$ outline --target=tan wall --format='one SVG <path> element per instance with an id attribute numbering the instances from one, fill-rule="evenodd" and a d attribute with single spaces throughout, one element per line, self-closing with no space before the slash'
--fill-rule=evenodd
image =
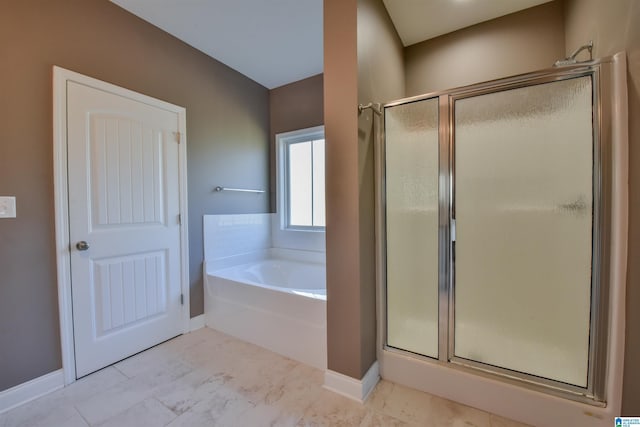
<path id="1" fill-rule="evenodd" d="M 320 74 L 270 90 L 269 95 L 270 127 L 270 137 L 271 145 L 269 153 L 270 159 L 270 183 L 271 211 L 275 213 L 276 201 L 276 176 L 275 153 L 275 134 L 317 126 L 324 124 L 323 99 L 323 75 Z"/>
<path id="2" fill-rule="evenodd" d="M 203 312 L 203 294 L 201 282 L 202 240 L 202 214 L 208 213 L 267 212 L 268 195 L 240 199 L 211 193 L 214 185 L 229 185 L 252 188 L 266 187 L 268 183 L 268 95 L 267 89 L 105 0 L 5 0 L 0 3 L 0 76 L 0 113 L 2 128 L 0 143 L 0 195 L 17 195 L 17 219 L 0 219 L 0 391 L 61 368 L 54 235 L 52 133 L 52 65 L 57 65 L 186 107 L 187 115 L 191 299 L 193 316 Z"/>
<path id="3" fill-rule="evenodd" d="M 635 416 L 640 415 L 640 314 L 640 265 L 637 261 L 640 257 L 640 167 L 640 90 L 640 2 L 636 0 L 618 0 L 612 1 L 590 0 L 566 0 L 565 7 L 566 48 L 567 55 L 576 48 L 592 39 L 594 43 L 594 58 L 608 56 L 623 50 L 627 52 L 628 68 L 629 144 L 629 222 L 626 321 L 626 342 L 623 393 L 623 404 L 622 415 Z"/>
<path id="4" fill-rule="evenodd" d="M 405 49 L 406 84 L 406 96 L 412 96 L 500 78 L 550 67 L 556 60 L 564 57 L 564 28 L 562 2 L 555 1 L 479 24 L 461 30 L 410 46 Z"/>
<path id="5" fill-rule="evenodd" d="M 401 41 L 381 0 L 358 0 L 358 31 L 357 38 L 358 70 L 358 103 L 365 104 L 370 102 L 383 103 L 404 97 L 405 78 L 404 61 L 404 51 Z M 360 184 L 359 205 L 360 249 L 360 268 L 361 328 L 363 351 L 361 358 L 362 376 L 376 359 L 376 310 L 375 207 L 374 124 L 380 118 L 374 118 L 373 111 L 364 111 L 358 118 L 358 173 Z"/>
<path id="6" fill-rule="evenodd" d="M 326 153 L 326 242 L 327 286 L 327 345 L 329 369 L 356 378 L 362 378 L 361 358 L 362 352 L 361 340 L 362 332 L 361 317 L 360 280 L 359 197 L 360 185 L 358 177 L 357 94 L 357 0 L 324 0 L 324 110 Z"/>
<path id="7" fill-rule="evenodd" d="M 324 82 L 326 155 L 327 215 L 326 243 L 327 265 L 327 313 L 328 369 L 356 378 L 361 379 L 376 359 L 376 313 L 373 146 L 371 110 L 358 117 L 357 106 L 359 102 L 382 102 L 402 96 L 404 88 L 402 47 L 381 0 L 324 0 Z"/>

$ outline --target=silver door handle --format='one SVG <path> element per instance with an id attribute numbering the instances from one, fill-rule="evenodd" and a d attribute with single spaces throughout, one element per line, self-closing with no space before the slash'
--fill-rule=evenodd
<path id="1" fill-rule="evenodd" d="M 86 241 L 78 241 L 80 242 L 76 243 L 76 248 L 80 251 L 84 251 L 88 250 L 90 246 L 89 245 Z"/>

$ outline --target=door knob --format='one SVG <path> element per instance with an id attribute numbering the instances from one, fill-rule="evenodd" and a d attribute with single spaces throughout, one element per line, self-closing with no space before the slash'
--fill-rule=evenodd
<path id="1" fill-rule="evenodd" d="M 90 246 L 89 245 L 86 241 L 80 241 L 76 244 L 76 248 L 80 251 L 84 251 L 88 250 Z"/>

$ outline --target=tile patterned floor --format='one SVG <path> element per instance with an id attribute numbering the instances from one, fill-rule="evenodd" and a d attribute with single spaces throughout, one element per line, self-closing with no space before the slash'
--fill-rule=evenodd
<path id="1" fill-rule="evenodd" d="M 29 426 L 63 427 L 110 426 L 116 427 L 241 426 L 417 426 L 518 427 L 523 425 L 497 416 L 382 380 L 364 405 L 325 390 L 322 386 L 323 375 L 320 371 L 210 329 L 205 328 L 167 342 L 91 375 L 63 389 L 0 415 L 0 427 Z"/>

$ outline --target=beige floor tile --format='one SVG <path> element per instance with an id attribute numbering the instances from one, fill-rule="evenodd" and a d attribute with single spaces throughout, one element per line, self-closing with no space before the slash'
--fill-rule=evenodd
<path id="1" fill-rule="evenodd" d="M 161 345 L 133 356 L 115 364 L 114 367 L 129 378 L 139 377 L 145 374 L 153 373 L 169 369 L 173 371 L 177 366 L 192 368 L 184 359 L 179 352 L 173 350 L 169 351 L 165 349 L 165 345 Z"/>
<path id="2" fill-rule="evenodd" d="M 153 396 L 179 416 L 201 402 L 210 399 L 221 389 L 225 387 L 225 383 L 227 379 L 224 374 L 219 374 L 212 376 L 205 372 L 200 370 L 195 370 L 190 373 L 169 384 L 159 387 L 154 391 Z"/>
<path id="3" fill-rule="evenodd" d="M 429 422 L 435 427 L 490 427 L 490 414 L 486 412 L 464 405 L 432 395 L 430 400 L 429 415 Z"/>
<path id="4" fill-rule="evenodd" d="M 63 424 L 62 423 L 59 427 L 89 427 L 89 425 L 79 413 L 76 413 L 74 416 L 69 419 L 65 420 Z M 49 427 L 58 427 L 58 426 L 52 424 L 48 424 Z"/>
<path id="5" fill-rule="evenodd" d="M 410 424 L 415 424 L 423 426 L 444 427 L 454 426 L 477 427 L 490 427 L 490 419 L 488 413 L 422 392 L 398 385 L 382 381 L 371 396 L 371 401 L 367 405 L 377 411 Z"/>
<path id="6" fill-rule="evenodd" d="M 522 423 L 517 422 L 491 413 L 490 418 L 491 427 L 530 427 L 529 425 Z"/>
<path id="7" fill-rule="evenodd" d="M 4 427 L 35 427 L 64 426 L 70 420 L 80 415 L 71 404 L 63 404 L 59 406 L 54 403 L 52 399 L 42 400 L 44 399 L 38 399 L 10 411 L 0 416 L 0 425 Z"/>
<path id="8" fill-rule="evenodd" d="M 418 427 L 417 424 L 412 425 L 396 418 L 391 417 L 391 416 L 376 412 L 372 410 L 368 410 L 365 417 L 360 425 L 362 427 Z"/>
<path id="9" fill-rule="evenodd" d="M 322 389 L 320 385 L 316 383 L 315 373 L 315 369 L 307 367 L 303 365 L 297 365 L 290 373 L 285 376 L 283 383 L 269 390 L 264 399 L 259 402 L 258 406 L 268 407 L 274 409 L 277 415 L 270 417 L 271 425 L 283 426 L 295 425 L 305 414 L 308 408 L 320 399 Z M 267 412 L 264 408 L 260 410 Z"/>
<path id="10" fill-rule="evenodd" d="M 102 423 L 114 416 L 118 415 L 123 412 L 151 396 L 154 388 L 150 386 L 134 379 L 129 379 L 89 398 L 80 400 L 75 406 L 78 411 L 92 425 Z"/>
<path id="11" fill-rule="evenodd" d="M 346 427 L 359 426 L 365 418 L 367 410 L 364 405 L 352 400 L 323 389 L 319 394 L 317 399 L 305 412 L 302 418 L 296 426 L 312 427 L 319 426 Z"/>
<path id="12" fill-rule="evenodd" d="M 247 400 L 242 396 L 232 390 L 226 388 L 218 388 L 209 398 L 200 402 L 173 420 L 168 426 L 173 427 L 216 426 L 242 426 L 238 422 L 239 417 L 249 410 L 255 408 L 255 404 Z"/>
<path id="13" fill-rule="evenodd" d="M 190 352 L 192 347 L 202 343 L 211 342 L 215 340 L 220 340 L 222 339 L 217 337 L 224 334 L 209 328 L 202 328 L 197 330 L 177 337 L 162 344 L 163 347 L 176 353 L 183 355 L 188 352 Z"/>
<path id="14" fill-rule="evenodd" d="M 93 373 L 76 381 L 67 387 L 62 389 L 56 393 L 58 397 L 64 398 L 69 400 L 74 401 L 80 398 L 87 398 L 102 392 L 106 389 L 129 379 L 119 371 L 113 367 L 108 367 Z"/>
<path id="15" fill-rule="evenodd" d="M 262 354 L 263 350 L 262 351 L 254 353 L 254 357 L 246 358 L 239 358 L 242 362 L 243 367 L 237 371 L 232 371 L 229 385 L 234 388 L 247 399 L 256 403 L 264 400 L 269 392 L 282 386 L 284 381 L 285 376 L 300 364 L 287 358 L 279 357 L 272 357 L 273 353 L 268 355 Z"/>
<path id="16" fill-rule="evenodd" d="M 178 416 L 163 405 L 157 400 L 153 398 L 149 398 L 135 405 L 122 413 L 111 418 L 99 425 L 102 427 L 154 427 L 165 426 Z"/>
<path id="17" fill-rule="evenodd" d="M 422 392 L 397 385 L 392 383 L 382 382 L 374 392 L 371 405 L 377 410 L 382 413 L 411 424 L 416 424 L 425 426 L 430 425 L 430 416 L 429 412 L 432 396 Z"/>
<path id="18" fill-rule="evenodd" d="M 21 406 L 0 416 L 0 427 L 66 425 L 66 423 L 74 423 L 81 425 L 78 420 L 74 421 L 73 418 L 79 417 L 73 405 L 80 399 L 85 399 L 103 392 L 106 389 L 127 380 L 125 376 L 111 366 L 81 379 L 62 389 Z"/>
<path id="19" fill-rule="evenodd" d="M 247 408 L 246 410 L 241 413 L 232 421 L 233 425 L 242 426 L 267 426 L 290 427 L 295 427 L 303 414 L 296 411 L 287 411 L 275 406 L 263 404 L 257 404 L 256 406 Z"/>
<path id="20" fill-rule="evenodd" d="M 169 427 L 185 427 L 208 426 L 214 426 L 218 425 L 212 414 L 206 411 L 189 411 L 179 416 L 166 426 Z"/>
<path id="21" fill-rule="evenodd" d="M 381 412 L 384 406 L 386 400 L 388 396 L 393 390 L 394 384 L 385 380 L 380 380 L 373 391 L 371 393 L 365 404 L 367 407 L 372 409 L 375 411 Z"/>
<path id="22" fill-rule="evenodd" d="M 280 359 L 283 357 L 253 344 L 237 340 L 231 341 L 224 341 L 219 343 L 217 349 L 220 349 L 215 354 L 222 356 L 214 358 L 210 363 L 214 363 L 218 361 L 225 363 L 225 368 L 227 367 L 232 370 L 238 370 L 243 371 L 248 360 L 255 362 Z"/>
<path id="23" fill-rule="evenodd" d="M 219 371 L 232 368 L 236 363 L 239 356 L 245 355 L 252 351 L 253 347 L 247 343 L 243 343 L 237 340 L 233 341 L 230 337 L 220 333 L 210 334 L 209 339 L 190 346 L 189 350 L 184 353 L 183 358 L 186 362 L 197 368 L 205 368 L 215 373 Z"/>
<path id="24" fill-rule="evenodd" d="M 59 391 L 0 415 L 0 427 L 45 426 L 50 427 L 125 426 L 237 426 L 241 427 L 282 426 L 340 426 L 481 427 L 527 427 L 521 424 L 434 396 L 385 381 L 379 383 L 366 403 L 362 404 L 323 389 L 323 372 L 213 330 L 205 328 L 169 341 L 86 377 Z"/>
<path id="25" fill-rule="evenodd" d="M 300 364 L 298 364 L 283 376 L 281 384 L 270 389 L 261 402 L 283 408 L 298 408 L 303 411 L 314 402 L 317 401 L 322 390 L 322 373 L 317 369 Z"/>

